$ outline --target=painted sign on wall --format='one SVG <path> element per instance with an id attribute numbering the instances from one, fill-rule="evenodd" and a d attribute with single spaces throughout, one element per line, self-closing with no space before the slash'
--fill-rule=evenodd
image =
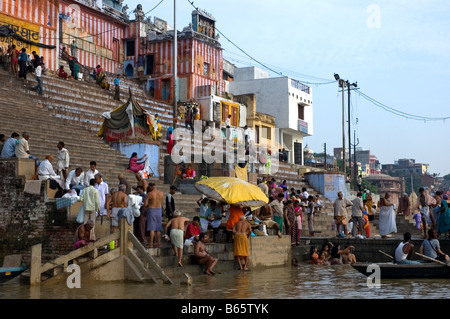
<path id="1" fill-rule="evenodd" d="M 39 43 L 40 39 L 40 27 L 34 24 L 30 23 L 17 19 L 11 17 L 0 13 L 0 25 L 7 25 L 14 31 L 21 36 L 27 40 Z M 35 50 L 37 54 L 40 54 L 39 47 L 19 40 L 12 37 L 8 37 L 0 36 L 0 45 L 5 51 L 9 44 L 16 44 L 16 49 L 20 51 L 23 48 L 25 48 L 27 53 L 30 53 Z"/>

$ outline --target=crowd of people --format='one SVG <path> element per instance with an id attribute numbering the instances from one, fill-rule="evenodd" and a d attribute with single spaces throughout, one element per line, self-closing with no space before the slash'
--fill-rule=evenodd
<path id="1" fill-rule="evenodd" d="M 276 183 L 276 179 L 272 177 L 265 177 L 257 181 L 258 186 L 269 199 L 268 204 L 258 209 L 255 214 L 257 220 L 263 224 L 268 228 L 274 228 L 279 238 L 283 234 L 289 235 L 291 239 L 291 245 L 299 245 L 302 230 L 303 218 L 307 219 L 309 236 L 314 236 L 314 217 L 320 214 L 323 205 L 319 195 L 308 194 L 306 186 L 301 189 L 289 188 L 285 180 L 278 184 Z"/>
<path id="2" fill-rule="evenodd" d="M 134 230 L 137 237 L 146 248 L 161 247 L 161 239 L 164 238 L 170 242 L 178 259 L 178 266 L 182 267 L 183 246 L 194 244 L 197 263 L 205 266 L 205 274 L 212 275 L 218 260 L 209 254 L 205 247 L 211 233 L 213 242 L 218 242 L 219 231 L 223 228 L 227 242 L 232 242 L 235 246 L 235 254 L 240 269 L 247 270 L 249 254 L 249 237 L 254 235 L 253 231 L 270 228 L 275 230 L 276 236 L 289 235 L 292 245 L 298 245 L 302 234 L 303 218 L 307 219 L 309 236 L 314 236 L 314 216 L 320 213 L 323 206 L 319 196 L 310 195 L 305 187 L 301 189 L 289 188 L 285 180 L 278 184 L 274 177 L 265 177 L 258 180 L 257 185 L 270 200 L 267 204 L 255 210 L 249 208 L 225 204 L 203 197 L 197 201 L 201 213 L 190 221 L 177 209 L 174 196 L 178 189 L 173 184 L 165 197 L 141 172 L 145 165 L 146 155 L 139 158 L 135 152 L 131 155 L 129 169 L 135 173 L 137 186 L 131 186 L 122 173 L 118 175 L 118 187 L 110 188 L 97 169 L 97 163 L 93 160 L 86 171 L 81 167 L 70 168 L 70 155 L 63 141 L 57 142 L 55 155 L 49 154 L 41 161 L 29 151 L 30 132 L 17 133 L 13 132 L 8 140 L 4 134 L 0 134 L 1 145 L 0 158 L 30 158 L 34 160 L 36 169 L 36 179 L 53 181 L 58 190 L 57 197 L 78 196 L 83 203 L 84 215 L 82 224 L 76 232 L 74 248 L 79 248 L 95 240 L 95 227 L 97 217 L 105 216 L 110 219 L 113 232 L 117 231 L 119 218 L 130 205 L 130 200 L 139 197 L 139 216 L 134 219 Z M 447 236 L 450 231 L 450 212 L 448 206 L 448 196 L 439 191 L 431 195 L 420 187 L 417 205 L 413 207 L 405 194 L 400 198 L 398 214 L 420 214 L 421 218 L 419 226 L 424 232 L 426 239 L 421 247 L 421 252 L 430 257 L 448 260 L 440 250 L 438 238 L 441 234 Z M 364 189 L 351 201 L 345 198 L 342 192 L 338 192 L 338 198 L 333 202 L 335 224 L 337 237 L 370 237 L 369 212 L 373 202 L 369 192 Z M 328 243 L 319 250 L 315 247 L 311 248 L 310 257 L 313 264 L 332 264 L 356 262 L 353 245 L 341 250 L 340 246 Z M 390 194 L 386 193 L 377 204 L 380 211 L 380 234 L 384 237 L 395 228 L 395 213 Z M 398 260 L 403 261 L 408 254 L 405 250 L 410 246 L 405 238 L 404 245 L 395 253 Z M 191 176 L 192 166 L 188 166 L 184 176 Z M 351 215 L 347 216 L 347 209 L 351 210 Z M 389 208 L 385 213 L 383 207 Z"/>
<path id="3" fill-rule="evenodd" d="M 9 69 L 15 79 L 16 78 L 27 79 L 27 74 L 34 74 L 36 79 L 37 85 L 30 89 L 37 91 L 41 96 L 43 92 L 42 80 L 41 76 L 47 72 L 44 61 L 44 57 L 37 54 L 36 51 L 32 51 L 30 55 L 26 48 L 22 48 L 20 51 L 17 49 L 15 44 L 9 44 L 7 48 L 0 47 L 0 64 L 4 66 L 8 71 Z"/>

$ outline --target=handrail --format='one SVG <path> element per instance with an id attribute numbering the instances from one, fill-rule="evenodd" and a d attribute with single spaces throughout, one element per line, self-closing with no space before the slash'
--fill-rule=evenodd
<path id="1" fill-rule="evenodd" d="M 30 284 L 32 285 L 39 284 L 41 280 L 41 274 L 62 265 L 66 268 L 69 261 L 73 260 L 86 254 L 94 250 L 94 257 L 98 256 L 97 255 L 97 249 L 107 244 L 112 241 L 120 238 L 119 232 L 115 232 L 96 241 L 78 249 L 73 251 L 66 255 L 59 257 L 52 261 L 46 263 L 42 265 L 41 260 L 42 244 L 38 244 L 31 247 L 31 255 Z"/>
<path id="2" fill-rule="evenodd" d="M 173 284 L 173 281 L 166 275 L 164 271 L 155 260 L 147 251 L 135 236 L 132 231 L 132 225 L 128 226 L 126 218 L 122 218 L 120 221 L 119 231 L 115 232 L 104 237 L 95 242 L 89 244 L 76 250 L 72 251 L 66 255 L 58 257 L 52 261 L 42 264 L 41 263 L 42 244 L 38 244 L 31 247 L 30 285 L 38 285 L 41 281 L 41 274 L 64 264 L 64 271 L 68 266 L 68 262 L 93 251 L 94 253 L 94 258 L 98 258 L 98 249 L 112 241 L 120 240 L 119 250 L 121 256 L 126 256 L 133 257 L 130 255 L 136 256 L 134 253 L 133 248 L 137 250 L 143 258 L 143 260 L 133 258 L 135 263 L 139 263 L 141 269 L 148 270 L 144 264 L 144 262 L 148 263 L 161 279 L 167 284 Z"/>
<path id="3" fill-rule="evenodd" d="M 140 242 L 130 230 L 128 233 L 128 238 L 131 242 L 132 243 L 134 248 L 142 255 L 146 262 L 148 262 L 163 281 L 164 283 L 169 284 L 173 284 L 173 281 L 166 275 L 164 271 L 155 260 L 147 251 Z"/>

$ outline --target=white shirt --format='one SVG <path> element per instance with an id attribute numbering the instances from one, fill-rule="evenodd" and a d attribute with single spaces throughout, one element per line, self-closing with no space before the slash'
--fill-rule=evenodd
<path id="1" fill-rule="evenodd" d="M 39 174 L 41 178 L 47 177 L 48 178 L 57 176 L 54 170 L 50 161 L 46 159 L 40 163 L 38 171 L 38 176 Z"/>
<path id="2" fill-rule="evenodd" d="M 63 148 L 60 150 L 58 150 L 57 156 L 57 160 L 56 169 L 58 170 L 62 170 L 69 167 L 69 163 L 70 159 L 69 154 L 67 149 Z"/>
<path id="3" fill-rule="evenodd" d="M 42 67 L 40 64 L 36 69 L 35 71 L 36 77 L 41 77 L 42 71 Z"/>
<path id="4" fill-rule="evenodd" d="M 82 173 L 78 176 L 76 176 L 76 170 L 72 170 L 68 175 L 66 180 L 65 183 L 65 188 L 69 190 L 72 185 L 76 185 L 80 184 L 83 185 L 84 181 L 84 172 L 80 172 Z"/>
<path id="5" fill-rule="evenodd" d="M 95 178 L 93 177 L 100 172 L 97 171 L 99 170 L 95 170 L 94 173 L 90 168 L 84 175 L 85 176 L 84 185 L 84 186 L 88 187 L 90 184 L 90 180 Z"/>
<path id="6" fill-rule="evenodd" d="M 107 215 L 107 211 L 105 207 L 106 199 L 106 197 L 109 193 L 109 189 L 108 184 L 102 181 L 100 184 L 95 184 L 95 187 L 98 191 L 100 199 L 100 215 Z"/>
<path id="7" fill-rule="evenodd" d="M 230 120 L 228 117 L 225 121 L 225 123 L 226 127 L 230 127 L 231 125 L 230 124 Z"/>
<path id="8" fill-rule="evenodd" d="M 28 141 L 24 138 L 20 138 L 19 142 L 16 145 L 15 150 L 15 154 L 17 158 L 29 158 L 29 154 L 26 152 L 29 151 L 29 146 Z"/>

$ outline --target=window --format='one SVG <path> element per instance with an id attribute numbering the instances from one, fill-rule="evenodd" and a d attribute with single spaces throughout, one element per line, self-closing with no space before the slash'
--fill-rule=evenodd
<path id="1" fill-rule="evenodd" d="M 135 40 L 126 40 L 126 56 L 135 56 Z"/>
<path id="2" fill-rule="evenodd" d="M 259 125 L 255 125 L 255 139 L 256 144 L 259 144 L 260 142 L 260 129 Z"/>
<path id="3" fill-rule="evenodd" d="M 239 124 L 239 104 L 221 101 L 221 106 L 222 112 L 221 116 L 222 122 L 223 124 L 227 118 L 230 113 L 231 115 L 230 122 L 231 126 L 238 126 Z"/>
<path id="4" fill-rule="evenodd" d="M 300 119 L 304 120 L 304 106 L 299 104 L 298 105 L 298 119 Z"/>
<path id="5" fill-rule="evenodd" d="M 209 63 L 204 63 L 203 67 L 204 71 L 203 69 L 204 72 L 203 72 L 205 76 L 208 76 L 209 74 L 210 67 Z"/>

